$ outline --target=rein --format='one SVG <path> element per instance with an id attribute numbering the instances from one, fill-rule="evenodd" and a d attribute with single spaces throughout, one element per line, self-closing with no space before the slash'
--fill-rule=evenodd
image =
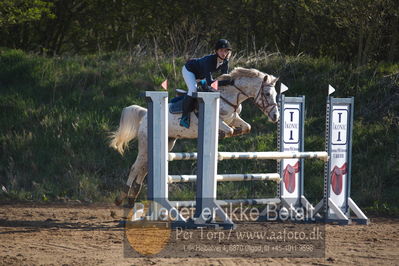
<path id="1" fill-rule="evenodd" d="M 239 103 L 239 98 L 241 94 L 242 94 L 248 98 L 252 98 L 251 97 L 235 85 L 232 85 L 239 91 L 238 95 L 237 93 L 236 104 L 234 104 L 232 103 L 222 96 L 220 96 L 221 99 L 226 102 L 226 103 L 234 108 L 234 111 L 235 113 L 238 108 L 240 104 Z"/>

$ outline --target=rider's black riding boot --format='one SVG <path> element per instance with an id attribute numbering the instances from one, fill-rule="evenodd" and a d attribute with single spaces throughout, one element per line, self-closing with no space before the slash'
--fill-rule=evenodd
<path id="1" fill-rule="evenodd" d="M 180 122 L 180 126 L 182 126 L 186 128 L 189 128 L 190 126 L 190 113 L 193 109 L 193 107 L 195 99 L 192 97 L 188 95 L 186 95 L 183 100 L 182 107 L 183 111 L 182 116 Z"/>

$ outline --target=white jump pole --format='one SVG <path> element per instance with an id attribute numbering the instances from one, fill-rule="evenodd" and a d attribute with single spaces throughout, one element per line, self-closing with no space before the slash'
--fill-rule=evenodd
<path id="1" fill-rule="evenodd" d="M 282 159 L 301 158 L 315 158 L 322 159 L 326 161 L 328 160 L 328 153 L 324 151 L 318 152 L 218 152 L 217 156 L 218 160 L 237 159 L 245 159 L 268 160 L 273 159 L 277 160 Z M 168 158 L 169 161 L 180 160 L 195 160 L 199 157 L 197 153 L 169 153 Z"/>
<path id="2" fill-rule="evenodd" d="M 248 181 L 263 180 L 267 180 L 274 181 L 278 183 L 281 181 L 280 175 L 277 173 L 267 173 L 265 174 L 259 173 L 255 174 L 229 174 L 217 175 L 216 178 L 218 182 L 225 181 Z M 197 176 L 195 175 L 169 175 L 168 183 L 192 182 L 196 182 L 197 180 Z"/>

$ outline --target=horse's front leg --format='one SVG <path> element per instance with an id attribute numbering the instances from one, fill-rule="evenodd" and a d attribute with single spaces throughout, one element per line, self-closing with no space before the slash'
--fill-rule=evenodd
<path id="1" fill-rule="evenodd" d="M 234 129 L 227 125 L 224 121 L 220 119 L 219 124 L 219 138 L 222 138 L 229 137 L 233 136 L 234 130 Z"/>
<path id="2" fill-rule="evenodd" d="M 248 134 L 251 130 L 251 125 L 244 121 L 239 115 L 240 114 L 235 113 L 234 119 L 230 125 L 234 127 L 233 136 L 237 136 L 245 134 Z"/>

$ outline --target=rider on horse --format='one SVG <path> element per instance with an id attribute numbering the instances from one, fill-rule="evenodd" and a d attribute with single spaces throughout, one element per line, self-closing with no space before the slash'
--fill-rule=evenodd
<path id="1" fill-rule="evenodd" d="M 186 128 L 190 128 L 190 113 L 193 109 L 194 100 L 192 96 L 192 93 L 197 91 L 197 79 L 202 81 L 200 83 L 202 87 L 209 87 L 214 81 L 212 77 L 212 73 L 220 70 L 222 74 L 227 74 L 228 70 L 229 58 L 231 54 L 231 47 L 230 42 L 224 39 L 217 40 L 215 47 L 215 53 L 198 59 L 190 59 L 183 67 L 182 74 L 188 88 L 188 92 L 183 101 L 183 113 L 180 121 L 180 125 Z M 220 86 L 232 85 L 235 81 L 231 80 L 224 80 L 219 82 Z"/>

